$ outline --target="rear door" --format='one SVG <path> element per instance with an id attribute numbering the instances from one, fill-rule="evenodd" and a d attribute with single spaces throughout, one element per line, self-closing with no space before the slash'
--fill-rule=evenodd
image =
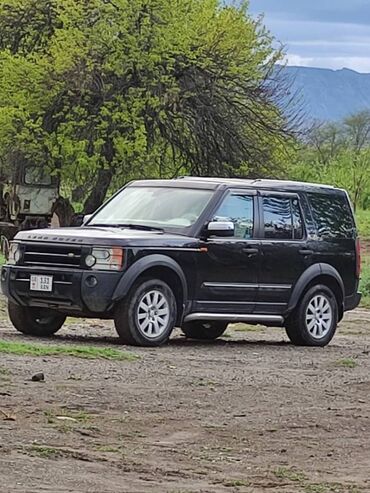
<path id="1" fill-rule="evenodd" d="M 211 237 L 206 240 L 203 246 L 207 248 L 207 253 L 201 255 L 197 271 L 197 279 L 198 287 L 193 309 L 204 312 L 227 313 L 253 313 L 258 289 L 258 276 L 260 257 L 260 240 L 255 239 L 257 208 L 257 196 L 255 191 L 245 190 L 231 190 L 226 192 L 220 203 L 211 214 L 209 220 L 232 221 L 235 226 L 234 237 Z"/>
<path id="2" fill-rule="evenodd" d="M 296 194 L 275 192 L 259 192 L 258 200 L 260 217 L 261 259 L 261 266 L 259 276 L 259 288 L 256 303 L 256 312 L 263 314 L 280 314 L 284 312 L 288 304 L 293 287 L 300 276 L 312 262 L 311 252 L 307 248 L 307 243 L 300 197 Z"/>
<path id="3" fill-rule="evenodd" d="M 344 283 L 345 291 L 346 296 L 352 295 L 357 289 L 358 280 L 356 274 L 356 230 L 350 204 L 347 196 L 344 191 L 336 190 L 332 191 L 328 190 L 324 192 L 311 192 L 307 193 L 308 200 L 317 229 L 319 249 L 315 253 L 314 257 L 316 262 L 326 263 L 334 267 L 340 275 Z"/>

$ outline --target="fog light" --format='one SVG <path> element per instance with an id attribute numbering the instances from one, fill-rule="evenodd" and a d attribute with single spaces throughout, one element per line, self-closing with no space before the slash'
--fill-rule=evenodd
<path id="1" fill-rule="evenodd" d="M 96 287 L 98 283 L 98 281 L 96 277 L 94 276 L 88 276 L 85 281 L 86 285 L 91 288 Z"/>
<path id="2" fill-rule="evenodd" d="M 96 257 L 90 254 L 86 256 L 85 261 L 86 266 L 91 268 L 92 267 L 95 265 L 97 260 Z"/>

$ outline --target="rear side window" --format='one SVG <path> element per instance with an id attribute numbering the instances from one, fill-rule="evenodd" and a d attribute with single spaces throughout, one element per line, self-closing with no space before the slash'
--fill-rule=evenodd
<path id="1" fill-rule="evenodd" d="M 290 197 L 278 196 L 264 196 L 263 201 L 264 227 L 264 237 L 268 239 L 278 239 L 283 240 L 302 239 L 304 234 L 302 217 L 298 199 Z"/>
<path id="2" fill-rule="evenodd" d="M 313 217 L 317 227 L 318 235 L 323 238 L 353 238 L 354 232 L 354 225 L 350 208 L 346 196 L 343 194 L 338 195 L 317 193 L 309 193 L 307 194 L 311 207 Z"/>

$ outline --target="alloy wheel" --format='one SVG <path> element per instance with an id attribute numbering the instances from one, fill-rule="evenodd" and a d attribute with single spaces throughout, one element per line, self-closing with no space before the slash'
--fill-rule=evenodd
<path id="1" fill-rule="evenodd" d="M 307 329 L 311 336 L 315 339 L 321 339 L 325 337 L 329 332 L 331 328 L 333 319 L 333 311 L 332 306 L 328 298 L 323 294 L 318 294 L 313 297 L 309 303 L 307 307 L 306 314 L 306 323 Z"/>
<path id="2" fill-rule="evenodd" d="M 169 303 L 165 295 L 160 290 L 152 290 L 143 296 L 138 304 L 137 313 L 137 322 L 138 328 L 145 337 L 152 338 L 156 338 L 162 335 L 166 330 L 170 316 L 170 310 Z"/>

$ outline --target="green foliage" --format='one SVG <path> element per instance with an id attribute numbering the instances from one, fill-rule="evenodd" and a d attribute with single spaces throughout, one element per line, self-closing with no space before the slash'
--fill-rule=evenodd
<path id="1" fill-rule="evenodd" d="M 248 2 L 226 6 L 219 0 L 0 0 L 0 155 L 3 168 L 8 174 L 18 162 L 31 162 L 46 166 L 61 179 L 65 191 L 79 186 L 83 195 L 91 193 L 85 203 L 85 212 L 90 212 L 103 200 L 108 190 L 132 178 L 149 177 L 171 177 L 182 173 L 227 175 L 254 174 L 272 174 L 284 149 L 288 129 L 277 103 L 279 90 L 269 81 L 282 54 L 272 48 L 272 39 L 261 24 L 248 17 Z"/>
<path id="2" fill-rule="evenodd" d="M 359 235 L 362 239 L 366 239 L 370 238 L 370 211 L 361 209 L 357 209 L 356 212 L 356 222 L 359 234 Z"/>
<path id="3" fill-rule="evenodd" d="M 363 297 L 369 299 L 370 297 L 370 256 L 363 253 L 362 256 L 362 268 L 361 272 L 360 289 L 363 295 Z"/>
<path id="4" fill-rule="evenodd" d="M 317 127 L 308 133 L 306 141 L 302 143 L 298 151 L 293 164 L 288 170 L 292 178 L 306 181 L 331 184 L 348 190 L 355 208 L 367 209 L 370 205 L 370 111 L 365 111 L 352 116 L 337 124 L 333 123 Z"/>

